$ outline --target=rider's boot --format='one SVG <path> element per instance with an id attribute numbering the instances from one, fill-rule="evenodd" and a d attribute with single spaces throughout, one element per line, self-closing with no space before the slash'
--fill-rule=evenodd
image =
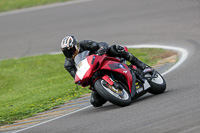
<path id="1" fill-rule="evenodd" d="M 134 65 L 141 70 L 143 70 L 141 71 L 145 74 L 144 75 L 147 73 L 149 73 L 153 72 L 153 69 L 152 68 L 141 61 L 133 55 L 131 53 L 127 52 L 127 55 L 126 53 L 128 61 L 133 65 Z"/>
<path id="2" fill-rule="evenodd" d="M 125 51 L 124 47 L 123 47 L 119 45 L 114 45 L 110 47 L 109 46 L 108 54 L 111 56 L 123 58 L 128 61 L 133 65 L 134 65 L 139 69 L 143 71 L 144 70 L 147 68 L 152 68 L 150 67 L 141 61 L 133 55 L 127 51 Z"/>
<path id="3" fill-rule="evenodd" d="M 106 103 L 107 101 L 96 92 L 92 91 L 91 96 L 90 103 L 95 107 L 99 107 Z"/>
<path id="4" fill-rule="evenodd" d="M 127 52 L 127 55 L 126 53 L 127 56 L 126 55 L 127 59 L 132 65 L 134 65 L 141 70 L 143 70 L 148 66 L 146 64 L 141 61 L 133 55 L 132 54 Z"/>

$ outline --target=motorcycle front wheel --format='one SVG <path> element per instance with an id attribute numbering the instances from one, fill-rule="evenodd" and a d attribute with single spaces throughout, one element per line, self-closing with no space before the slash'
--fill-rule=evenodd
<path id="1" fill-rule="evenodd" d="M 127 88 L 123 83 L 119 82 L 118 85 L 119 83 L 119 88 L 114 87 L 114 85 L 111 86 L 111 85 L 107 83 L 104 79 L 99 79 L 94 83 L 94 87 L 95 89 L 103 98 L 112 103 L 119 106 L 125 106 L 129 105 L 131 101 L 131 97 L 128 91 L 127 92 Z"/>

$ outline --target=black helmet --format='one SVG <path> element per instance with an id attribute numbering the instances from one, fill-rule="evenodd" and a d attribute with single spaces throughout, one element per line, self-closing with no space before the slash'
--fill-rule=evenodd
<path id="1" fill-rule="evenodd" d="M 79 44 L 77 40 L 74 36 L 67 36 L 62 40 L 61 45 L 61 49 L 64 54 L 66 58 L 70 58 L 74 59 L 75 57 L 79 52 L 80 48 Z"/>

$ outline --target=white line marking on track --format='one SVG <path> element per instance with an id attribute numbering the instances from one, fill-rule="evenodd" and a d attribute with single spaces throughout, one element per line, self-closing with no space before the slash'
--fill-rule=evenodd
<path id="1" fill-rule="evenodd" d="M 170 72 L 182 64 L 186 59 L 188 55 L 188 51 L 182 48 L 178 47 L 167 46 L 159 45 L 150 45 L 144 44 L 146 45 L 125 45 L 129 48 L 160 48 L 173 50 L 177 51 L 181 53 L 181 56 L 178 62 L 168 70 L 165 72 L 161 74 L 164 75 Z M 63 115 L 60 116 L 53 119 L 51 119 L 47 121 L 42 122 L 32 126 L 18 130 L 13 132 L 14 133 L 16 133 L 27 130 L 34 127 L 50 122 L 54 120 L 56 120 L 63 117 L 68 116 L 75 113 L 79 112 L 86 109 L 90 107 L 92 107 L 92 105 L 88 105 L 90 106 L 87 106 L 83 108 L 79 109 L 67 114 Z M 54 52 L 51 54 L 58 54 L 58 53 L 60 54 L 61 52 Z"/>
<path id="2" fill-rule="evenodd" d="M 179 66 L 187 59 L 188 55 L 188 51 L 185 49 L 178 47 L 171 46 L 157 45 L 149 45 L 146 44 L 142 45 L 127 45 L 128 48 L 159 48 L 172 50 L 177 51 L 181 53 L 181 56 L 177 63 L 174 65 L 169 69 L 163 73 L 161 74 L 164 75 L 165 75 L 170 72 L 177 68 Z"/>
<path id="3" fill-rule="evenodd" d="M 193 132 L 197 131 L 199 132 L 200 130 L 200 126 L 195 126 L 197 127 L 193 127 L 183 131 L 177 133 L 195 133 Z"/>
<path id="4" fill-rule="evenodd" d="M 68 5 L 80 3 L 89 1 L 93 1 L 91 0 L 76 0 L 74 1 L 62 2 L 51 4 L 44 5 L 33 7 L 23 9 L 19 9 L 11 11 L 8 11 L 0 13 L 0 17 L 3 16 L 16 14 L 21 13 L 29 12 L 38 10 L 51 8 L 63 6 Z"/>
<path id="5" fill-rule="evenodd" d="M 14 133 L 16 133 L 27 130 L 34 127 L 44 124 L 50 122 L 54 120 L 56 120 L 63 117 L 73 114 L 77 112 L 79 112 L 86 109 L 90 107 L 92 107 L 92 105 L 91 105 L 84 107 L 80 109 L 74 111 L 70 113 L 63 115 L 60 116 L 53 119 L 51 119 L 47 121 L 42 122 L 32 126 L 18 130 L 13 132 Z"/>

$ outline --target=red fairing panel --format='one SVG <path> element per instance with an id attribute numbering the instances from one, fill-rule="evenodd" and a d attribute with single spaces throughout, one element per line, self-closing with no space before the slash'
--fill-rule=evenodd
<path id="1" fill-rule="evenodd" d="M 86 86 L 90 84 L 89 82 L 88 84 L 88 82 L 92 76 L 95 71 L 96 70 L 94 70 L 98 62 L 102 62 L 102 59 L 103 61 L 105 57 L 105 55 L 103 59 L 102 57 L 103 56 L 91 55 L 89 56 L 80 63 L 79 64 L 75 77 L 75 82 L 76 84 L 80 84 L 85 87 Z"/>
<path id="2" fill-rule="evenodd" d="M 77 85 L 78 81 L 82 80 L 76 75 L 75 76 L 75 82 Z"/>
<path id="3" fill-rule="evenodd" d="M 78 84 L 76 83 L 80 84 L 78 83 L 84 84 L 82 83 L 88 82 L 88 81 L 91 77 L 92 75 L 91 74 L 93 70 L 93 65 L 91 65 L 91 59 L 89 59 L 93 57 L 91 56 L 89 56 L 89 57 L 85 59 L 80 63 L 79 64 L 78 69 L 75 76 L 75 83 Z"/>
<path id="4" fill-rule="evenodd" d="M 128 52 L 128 48 L 126 47 L 124 47 L 125 51 Z"/>
<path id="5" fill-rule="evenodd" d="M 101 78 L 103 79 L 108 83 L 111 85 L 115 84 L 114 83 L 110 78 L 108 75 L 105 75 Z"/>
<path id="6" fill-rule="evenodd" d="M 122 74 L 126 78 L 129 88 L 130 93 L 131 93 L 132 87 L 132 75 L 129 69 L 125 64 L 113 61 L 107 61 L 101 68 L 101 69 L 106 70 L 108 70 Z"/>

